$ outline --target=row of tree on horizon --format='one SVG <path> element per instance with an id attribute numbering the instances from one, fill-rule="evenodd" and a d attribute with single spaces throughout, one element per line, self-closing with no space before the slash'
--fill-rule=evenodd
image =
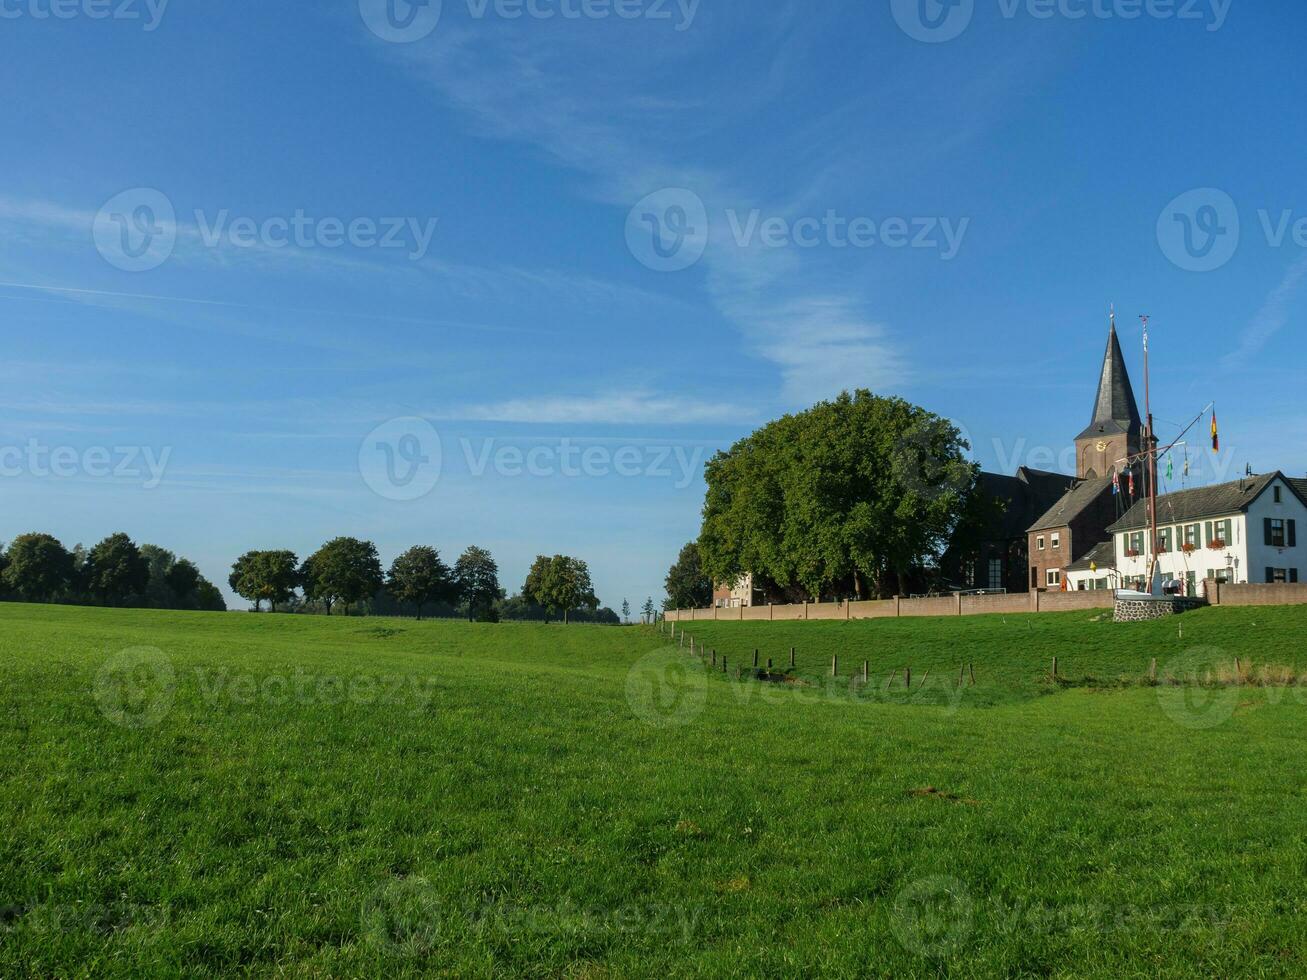
<path id="1" fill-rule="evenodd" d="M 5 548 L 0 548 L 0 598 L 39 602 L 61 602 L 69 604 L 212 611 L 227 611 L 226 603 L 219 589 L 205 578 L 191 561 L 157 545 L 147 544 L 138 547 L 126 533 L 114 533 L 88 550 L 78 543 L 71 551 L 50 534 L 32 533 L 19 536 Z"/>

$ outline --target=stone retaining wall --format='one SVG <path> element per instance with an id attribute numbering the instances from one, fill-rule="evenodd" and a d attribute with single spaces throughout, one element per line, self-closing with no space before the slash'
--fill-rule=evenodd
<path id="1" fill-rule="evenodd" d="M 1124 599 L 1115 601 L 1114 621 L 1118 623 L 1149 621 L 1185 613 L 1207 605 L 1206 600 L 1193 598 L 1172 597 L 1159 599 Z"/>

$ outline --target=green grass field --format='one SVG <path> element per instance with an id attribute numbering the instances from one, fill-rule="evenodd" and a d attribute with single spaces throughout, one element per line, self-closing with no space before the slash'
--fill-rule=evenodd
<path id="1" fill-rule="evenodd" d="M 1148 686 L 1139 682 L 1155 655 L 1164 675 L 1200 679 L 1238 656 L 1245 664 L 1306 667 L 1307 609 L 1208 610 L 1165 623 L 1118 627 L 1083 615 L 817 624 L 700 624 L 691 634 L 737 663 L 799 649 L 801 683 L 760 683 L 706 670 L 653 630 L 119 611 L 0 605 L 0 977 L 234 974 L 306 976 L 1278 976 L 1307 974 L 1307 687 Z M 882 689 L 892 667 L 912 666 L 915 690 Z M 873 684 L 850 690 L 849 675 L 871 659 Z M 977 685 L 956 687 L 960 663 L 975 662 Z M 831 653 L 840 653 L 842 680 L 822 683 Z M 1046 678 L 1056 654 L 1065 683 Z"/>

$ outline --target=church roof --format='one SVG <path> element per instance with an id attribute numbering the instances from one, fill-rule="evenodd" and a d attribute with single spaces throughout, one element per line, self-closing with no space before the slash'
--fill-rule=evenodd
<path id="1" fill-rule="evenodd" d="M 1099 478 L 1080 481 L 1063 495 L 1038 521 L 1027 530 L 1032 532 L 1069 526 L 1080 514 L 1095 503 L 1111 485 L 1111 478 Z"/>
<path id="2" fill-rule="evenodd" d="M 1115 328 L 1113 323 L 1110 331 L 1094 407 L 1094 413 L 1090 426 L 1077 438 L 1085 439 L 1097 436 L 1132 432 L 1142 428 L 1142 422 L 1123 354 Z"/>
<path id="3" fill-rule="evenodd" d="M 1048 510 L 1076 481 L 1075 477 L 1021 466 L 1013 476 L 982 472 L 979 480 L 982 490 L 1003 503 L 1003 512 L 987 530 L 986 536 L 995 539 L 1023 539 L 1031 523 Z"/>

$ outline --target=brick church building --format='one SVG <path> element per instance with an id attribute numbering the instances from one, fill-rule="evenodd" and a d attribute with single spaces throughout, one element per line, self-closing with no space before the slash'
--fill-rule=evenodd
<path id="1" fill-rule="evenodd" d="M 1092 552 L 1111 537 L 1107 529 L 1146 494 L 1144 466 L 1139 456 L 1145 451 L 1145 430 L 1113 321 L 1098 385 L 1091 424 L 1076 438 L 1077 475 L 1073 486 L 1027 529 L 1029 589 L 1062 590 L 1067 567 L 1090 557 Z"/>
<path id="2" fill-rule="evenodd" d="M 1144 427 L 1114 323 L 1110 328 L 1090 422 L 1076 439 L 1077 473 L 1073 476 L 1020 467 L 1014 476 L 980 473 L 980 489 L 1000 504 L 1000 512 L 981 533 L 978 547 L 966 549 L 965 557 L 952 548 L 941 559 L 942 573 L 954 588 L 1019 592 L 1042 589 L 1061 590 L 1066 567 L 1091 557 L 1092 550 L 1111 537 L 1106 530 L 1145 494 L 1141 465 L 1127 463 L 1143 451 Z M 1120 473 L 1120 494 L 1113 494 L 1113 473 Z M 1134 473 L 1135 498 L 1130 497 L 1131 469 Z"/>

